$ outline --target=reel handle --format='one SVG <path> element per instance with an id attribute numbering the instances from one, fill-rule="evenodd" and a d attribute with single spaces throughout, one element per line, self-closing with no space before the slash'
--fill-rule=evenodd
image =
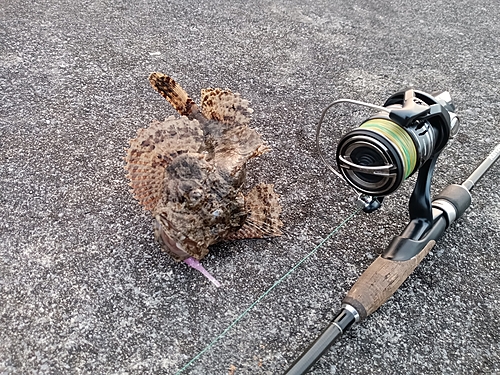
<path id="1" fill-rule="evenodd" d="M 429 252 L 435 244 L 435 240 L 430 240 L 423 249 L 423 250 L 414 257 L 405 261 L 397 261 L 386 259 L 380 256 L 371 264 L 359 278 L 347 294 L 342 303 L 355 308 L 362 320 L 374 312 L 392 296 L 415 269 Z"/>

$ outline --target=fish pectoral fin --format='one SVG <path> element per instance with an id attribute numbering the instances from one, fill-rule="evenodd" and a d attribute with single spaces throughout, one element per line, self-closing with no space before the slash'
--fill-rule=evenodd
<path id="1" fill-rule="evenodd" d="M 231 174 L 233 174 L 241 169 L 249 159 L 259 156 L 269 151 L 270 149 L 262 140 L 261 135 L 254 130 L 246 126 L 238 126 L 226 130 L 218 141 L 214 151 L 214 160 L 217 165 L 219 165 L 225 169 Z"/>
<path id="2" fill-rule="evenodd" d="M 148 128 L 139 129 L 136 138 L 132 139 L 125 158 L 126 163 L 125 168 L 128 172 L 127 176 L 135 198 L 139 201 L 144 208 L 150 211 L 154 209 L 161 199 L 164 193 L 165 170 L 179 154 L 198 152 L 203 142 L 203 134 L 198 120 L 190 120 L 186 117 L 176 118 L 172 116 L 161 122 L 154 120 Z"/>
<path id="3" fill-rule="evenodd" d="M 248 216 L 242 227 L 237 231 L 229 235 L 226 239 L 231 240 L 270 237 L 278 236 L 282 235 L 281 228 L 283 224 L 279 217 L 281 212 L 281 207 L 279 203 L 279 196 L 274 190 L 274 185 L 261 183 L 255 186 L 245 197 L 245 208 L 248 212 Z"/>

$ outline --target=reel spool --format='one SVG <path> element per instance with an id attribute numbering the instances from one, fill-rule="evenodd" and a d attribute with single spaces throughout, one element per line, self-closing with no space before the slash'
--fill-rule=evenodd
<path id="1" fill-rule="evenodd" d="M 340 99 L 330 104 L 323 112 L 317 127 L 316 139 L 318 150 L 323 161 L 334 173 L 341 177 L 359 193 L 363 194 L 361 198 L 367 212 L 375 211 L 380 205 L 383 198 L 397 190 L 405 180 L 420 169 L 425 163 L 438 156 L 450 138 L 458 132 L 459 124 L 449 93 L 445 91 L 435 96 L 411 89 L 393 94 L 382 107 L 367 103 L 346 99 Z M 322 122 L 326 113 L 332 106 L 341 103 L 348 103 L 376 109 L 378 112 L 363 122 L 360 126 L 341 137 L 336 150 L 336 161 L 340 174 L 328 164 L 320 151 L 319 136 Z"/>

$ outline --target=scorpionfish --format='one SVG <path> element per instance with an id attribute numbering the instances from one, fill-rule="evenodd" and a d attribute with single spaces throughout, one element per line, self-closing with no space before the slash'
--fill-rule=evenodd
<path id="1" fill-rule="evenodd" d="M 253 111 L 249 106 L 249 102 L 227 89 L 210 88 L 201 90 L 201 106 L 197 105 L 180 85 L 168 76 L 161 73 L 153 73 L 148 77 L 151 84 L 179 113 L 180 117 L 171 116 L 162 121 L 154 120 L 149 127 L 138 130 L 136 138 L 132 139 L 125 158 L 127 174 L 134 196 L 145 209 L 151 212 L 154 219 L 154 234 L 163 249 L 180 262 L 189 258 L 202 259 L 208 252 L 209 246 L 221 241 L 276 236 L 281 235 L 281 227 L 279 198 L 271 184 L 258 184 L 244 196 L 243 189 L 246 177 L 246 162 L 270 150 L 257 132 L 248 126 Z"/>

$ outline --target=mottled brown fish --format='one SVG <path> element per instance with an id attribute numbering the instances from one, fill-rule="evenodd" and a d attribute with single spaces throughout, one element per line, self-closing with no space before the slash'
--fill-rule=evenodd
<path id="1" fill-rule="evenodd" d="M 135 197 L 145 209 L 150 211 L 155 219 L 155 236 L 162 248 L 177 260 L 202 259 L 208 252 L 208 247 L 220 241 L 281 235 L 280 207 L 277 195 L 270 184 L 258 184 L 245 196 L 242 191 L 248 160 L 270 150 L 259 134 L 248 126 L 253 110 L 248 107 L 249 103 L 238 94 L 226 89 L 203 89 L 201 97 L 201 106 L 197 105 L 173 79 L 161 73 L 152 73 L 149 78 L 151 85 L 181 114 L 180 119 L 172 116 L 161 122 L 155 120 L 148 128 L 139 130 L 136 138 L 131 140 L 127 152 L 125 168 Z"/>

